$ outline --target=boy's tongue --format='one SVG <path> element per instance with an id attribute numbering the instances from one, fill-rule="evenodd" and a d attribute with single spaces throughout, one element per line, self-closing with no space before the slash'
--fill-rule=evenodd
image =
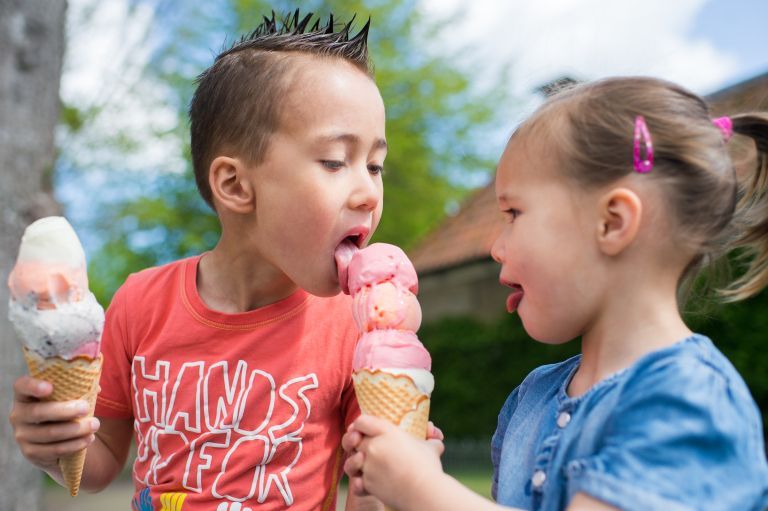
<path id="1" fill-rule="evenodd" d="M 339 244 L 334 253 L 337 270 L 339 284 L 341 289 L 345 294 L 349 294 L 348 275 L 348 267 L 353 256 L 358 250 L 357 246 L 348 239 L 346 239 Z"/>

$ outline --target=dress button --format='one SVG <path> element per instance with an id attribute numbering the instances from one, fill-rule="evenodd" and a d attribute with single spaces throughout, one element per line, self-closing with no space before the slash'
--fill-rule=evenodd
<path id="1" fill-rule="evenodd" d="M 567 412 L 561 412 L 557 418 L 557 424 L 560 429 L 564 428 L 567 426 L 571 419 L 571 414 Z"/>
<path id="2" fill-rule="evenodd" d="M 534 488 L 541 488 L 546 480 L 546 473 L 542 470 L 536 470 L 533 475 L 531 481 Z"/>

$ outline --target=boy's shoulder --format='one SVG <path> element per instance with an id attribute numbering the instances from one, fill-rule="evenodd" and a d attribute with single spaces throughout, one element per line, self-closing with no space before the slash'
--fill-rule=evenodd
<path id="1" fill-rule="evenodd" d="M 130 274 L 123 285 L 121 287 L 121 291 L 126 292 L 146 291 L 150 288 L 162 288 L 169 289 L 165 286 L 173 285 L 180 281 L 182 275 L 186 268 L 191 264 L 196 264 L 201 255 L 194 256 L 177 260 L 161 265 L 147 268 Z"/>

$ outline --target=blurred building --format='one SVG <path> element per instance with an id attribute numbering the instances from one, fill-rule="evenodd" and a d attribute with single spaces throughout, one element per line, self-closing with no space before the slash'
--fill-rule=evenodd
<path id="1" fill-rule="evenodd" d="M 496 205 L 494 188 L 492 180 L 489 185 L 477 190 L 468 197 L 456 215 L 448 217 L 409 253 L 419 275 L 419 300 L 422 306 L 424 323 L 450 316 L 470 316 L 483 321 L 495 320 L 505 312 L 505 300 L 509 290 L 498 283 L 499 265 L 490 258 L 490 250 L 493 242 L 501 230 L 503 219 Z M 756 110 L 768 111 L 768 71 L 766 73 L 725 88 L 706 97 L 712 106 L 713 116 Z M 748 162 L 753 162 L 754 152 L 751 146 L 735 139 L 732 148 L 738 171 Z M 574 81 L 565 77 L 538 88 L 541 93 L 548 94 Z"/>

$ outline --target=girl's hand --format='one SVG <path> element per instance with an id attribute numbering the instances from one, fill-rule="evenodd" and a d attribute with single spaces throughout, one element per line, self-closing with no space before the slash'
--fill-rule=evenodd
<path id="1" fill-rule="evenodd" d="M 60 457 L 76 452 L 89 446 L 95 440 L 94 433 L 99 429 L 99 421 L 95 418 L 85 418 L 89 410 L 89 404 L 83 400 L 60 402 L 47 402 L 41 400 L 52 393 L 54 387 L 48 382 L 26 376 L 22 376 L 14 382 L 14 398 L 9 420 L 14 431 L 14 437 L 23 455 L 33 464 L 54 476 L 60 473 L 57 462 Z"/>
<path id="2" fill-rule="evenodd" d="M 419 441 L 389 422 L 375 417 L 363 415 L 354 422 L 341 443 L 348 452 L 357 451 L 347 459 L 344 469 L 350 478 L 350 490 L 359 495 L 370 493 L 395 508 L 402 507 L 401 503 L 411 501 L 410 495 L 423 491 L 427 486 L 431 478 L 437 479 L 443 474 L 439 458 L 444 449 L 442 442 L 442 432 L 432 425 L 430 429 L 431 439 L 427 441 Z"/>

